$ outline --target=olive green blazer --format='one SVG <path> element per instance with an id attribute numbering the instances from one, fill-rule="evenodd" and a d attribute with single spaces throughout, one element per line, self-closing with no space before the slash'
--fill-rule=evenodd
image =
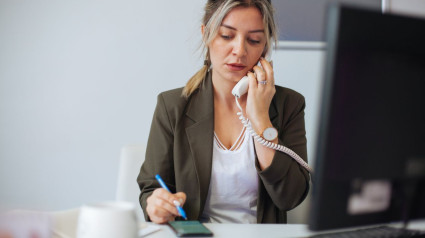
<path id="1" fill-rule="evenodd" d="M 208 193 L 211 175 L 214 128 L 213 86 L 210 72 L 200 87 L 188 98 L 182 97 L 182 87 L 159 94 L 156 108 L 153 117 L 146 153 L 145 161 L 141 168 L 137 181 L 141 191 L 139 199 L 147 221 L 149 218 L 146 211 L 146 201 L 153 191 L 161 186 L 155 179 L 156 173 L 161 176 L 171 191 L 186 192 L 187 198 L 184 208 L 189 220 L 200 220 Z M 259 170 L 258 160 L 256 164 L 259 178 L 257 208 L 257 223 L 286 223 L 286 211 L 293 209 L 302 202 L 308 193 L 309 185 L 309 176 L 308 172 L 287 155 L 281 152 L 276 152 L 271 165 L 263 171 Z M 307 159 L 304 117 L 305 100 L 301 94 L 286 88 L 276 86 L 276 93 L 271 103 L 269 113 L 273 126 L 279 131 L 279 143 L 291 149 L 305 160 Z"/>

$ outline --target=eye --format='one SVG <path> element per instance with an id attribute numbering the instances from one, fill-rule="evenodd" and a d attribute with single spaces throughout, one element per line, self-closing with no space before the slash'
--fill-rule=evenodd
<path id="1" fill-rule="evenodd" d="M 232 38 L 231 37 L 230 35 L 221 34 L 221 36 L 222 38 L 227 40 Z"/>
<path id="2" fill-rule="evenodd" d="M 260 40 L 248 39 L 248 41 L 252 44 L 259 44 L 262 42 Z"/>

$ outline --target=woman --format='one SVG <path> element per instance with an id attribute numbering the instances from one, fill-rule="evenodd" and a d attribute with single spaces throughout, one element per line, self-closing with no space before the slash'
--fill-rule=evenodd
<path id="1" fill-rule="evenodd" d="M 205 51 L 205 66 L 189 80 L 185 87 L 161 93 L 159 96 L 151 127 L 145 160 L 137 180 L 141 190 L 140 200 L 146 219 L 158 223 L 164 223 L 180 216 L 175 205 L 180 204 L 186 212 L 189 220 L 200 220 L 204 222 L 271 223 L 286 223 L 286 211 L 294 208 L 304 200 L 309 188 L 309 177 L 308 172 L 287 155 L 264 146 L 255 141 L 245 128 L 236 114 L 239 110 L 231 90 L 242 77 L 247 75 L 249 79 L 248 93 L 240 97 L 239 102 L 254 131 L 261 135 L 266 128 L 276 129 L 279 135 L 268 140 L 289 147 L 305 160 L 307 159 L 304 119 L 304 110 L 305 104 L 303 96 L 292 90 L 274 85 L 274 77 L 272 65 L 263 58 L 269 51 L 274 38 L 276 43 L 276 31 L 271 3 L 266 0 L 208 0 L 201 29 Z M 173 193 L 166 192 L 155 179 L 156 174 L 160 175 Z"/>

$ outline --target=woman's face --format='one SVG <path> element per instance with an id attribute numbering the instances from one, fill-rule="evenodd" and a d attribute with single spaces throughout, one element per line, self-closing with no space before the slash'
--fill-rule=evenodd
<path id="1" fill-rule="evenodd" d="M 239 7 L 230 11 L 223 20 L 217 35 L 209 45 L 210 57 L 212 65 L 213 77 L 218 77 L 218 79 L 229 80 L 235 83 L 239 81 L 256 64 L 264 51 L 266 43 L 266 38 L 261 13 L 257 8 L 253 7 L 245 8 Z"/>

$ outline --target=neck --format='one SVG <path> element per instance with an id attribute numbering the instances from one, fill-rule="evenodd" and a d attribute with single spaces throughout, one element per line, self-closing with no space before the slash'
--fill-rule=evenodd
<path id="1" fill-rule="evenodd" d="M 232 81 L 219 78 L 219 75 L 214 75 L 213 73 L 212 77 L 212 81 L 214 92 L 214 100 L 217 102 L 224 103 L 228 105 L 235 105 L 235 98 L 232 93 L 232 90 L 236 84 L 236 82 L 232 82 Z M 246 94 L 240 98 L 240 102 L 245 102 L 246 100 Z"/>

